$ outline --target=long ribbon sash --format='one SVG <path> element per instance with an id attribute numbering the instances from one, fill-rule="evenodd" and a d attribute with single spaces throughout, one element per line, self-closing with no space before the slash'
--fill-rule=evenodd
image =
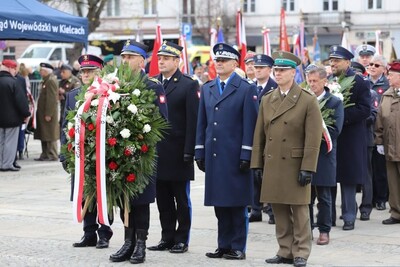
<path id="1" fill-rule="evenodd" d="M 323 136 L 326 142 L 327 146 L 327 153 L 331 152 L 332 148 L 332 142 L 331 137 L 329 133 L 328 129 L 324 121 L 325 120 L 322 120 L 323 124 Z"/>

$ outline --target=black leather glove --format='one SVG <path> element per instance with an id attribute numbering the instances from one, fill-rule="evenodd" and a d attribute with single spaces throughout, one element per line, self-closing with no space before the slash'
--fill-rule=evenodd
<path id="1" fill-rule="evenodd" d="M 205 172 L 205 160 L 203 159 L 200 159 L 196 160 L 196 163 L 198 167 L 201 171 Z"/>
<path id="2" fill-rule="evenodd" d="M 259 168 L 255 168 L 257 169 L 254 169 L 254 178 L 256 182 L 256 183 L 261 184 L 263 177 L 263 169 Z"/>
<path id="3" fill-rule="evenodd" d="M 193 155 L 188 154 L 184 154 L 183 159 L 185 167 L 186 166 L 192 166 L 193 164 L 193 157 L 194 159 Z"/>
<path id="4" fill-rule="evenodd" d="M 240 171 L 245 172 L 247 172 L 250 168 L 250 161 L 242 160 L 240 162 L 239 169 L 240 167 Z"/>
<path id="5" fill-rule="evenodd" d="M 69 171 L 67 167 L 67 163 L 66 160 L 62 160 L 64 161 L 61 161 L 62 166 L 64 170 L 68 173 L 69 173 Z"/>
<path id="6" fill-rule="evenodd" d="M 301 170 L 298 177 L 298 181 L 301 186 L 305 186 L 311 183 L 313 174 L 311 171 L 305 171 Z"/>

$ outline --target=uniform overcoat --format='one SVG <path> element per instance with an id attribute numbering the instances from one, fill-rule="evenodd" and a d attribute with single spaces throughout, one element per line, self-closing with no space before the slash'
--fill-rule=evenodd
<path id="1" fill-rule="evenodd" d="M 195 158 L 198 159 L 205 159 L 205 198 L 204 202 L 206 206 L 217 206 L 222 207 L 245 206 L 252 203 L 253 187 L 253 179 L 250 171 L 245 172 L 241 172 L 239 168 L 241 159 L 250 161 L 254 129 L 257 116 L 258 106 L 257 94 L 255 84 L 241 78 L 234 73 L 231 77 L 222 94 L 219 93 L 219 88 L 218 79 L 213 80 L 203 85 L 201 91 L 197 128 Z"/>
<path id="2" fill-rule="evenodd" d="M 299 171 L 302 170 L 316 172 L 319 151 L 322 135 L 322 117 L 316 97 L 306 90 L 293 83 L 292 87 L 285 98 L 282 97 L 279 87 L 267 94 L 262 98 L 254 136 L 253 151 L 251 165 L 252 168 L 263 168 L 263 178 L 260 201 L 267 203 L 276 203 L 292 205 L 301 205 L 310 203 L 311 190 L 309 185 L 303 187 L 299 185 L 298 181 Z"/>
<path id="3" fill-rule="evenodd" d="M 196 133 L 197 117 L 199 101 L 199 86 L 198 82 L 189 76 L 184 74 L 178 69 L 170 79 L 165 89 L 166 98 L 168 103 L 168 119 L 171 128 L 167 130 L 165 137 L 158 145 L 158 157 L 157 180 L 181 181 L 190 180 L 194 180 L 194 165 L 185 165 L 183 160 L 184 154 L 194 155 L 195 139 Z M 162 80 L 162 75 L 158 75 L 158 80 Z"/>
<path id="4" fill-rule="evenodd" d="M 58 140 L 60 137 L 59 124 L 58 101 L 58 82 L 56 76 L 52 74 L 44 77 L 40 87 L 40 91 L 38 100 L 37 104 L 36 119 L 37 124 L 36 129 L 34 133 L 34 138 L 45 142 Z M 48 123 L 45 119 L 45 116 L 50 116 L 51 119 Z"/>
<path id="5" fill-rule="evenodd" d="M 367 134 L 366 119 L 371 115 L 371 98 L 370 91 L 367 87 L 364 81 L 360 76 L 355 74 L 351 69 L 348 69 L 346 73 L 346 77 L 355 75 L 354 84 L 350 91 L 351 93 L 350 102 L 355 104 L 344 109 L 344 123 L 342 131 L 338 138 L 337 161 L 337 182 L 345 184 L 364 184 L 364 180 L 367 175 Z"/>
<path id="6" fill-rule="evenodd" d="M 382 95 L 381 102 L 376 120 L 375 129 L 375 143 L 378 145 L 384 145 L 384 149 L 385 155 L 387 161 L 394 161 L 399 162 L 400 160 L 400 95 L 397 95 L 393 88 L 391 87 Z M 396 138 L 399 137 L 399 140 Z"/>

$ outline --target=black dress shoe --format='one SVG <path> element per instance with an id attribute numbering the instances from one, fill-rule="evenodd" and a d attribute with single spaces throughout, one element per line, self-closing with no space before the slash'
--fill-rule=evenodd
<path id="1" fill-rule="evenodd" d="M 370 220 L 370 215 L 366 212 L 361 212 L 360 219 L 362 221 L 366 221 Z"/>
<path id="2" fill-rule="evenodd" d="M 270 216 L 268 222 L 268 224 L 270 224 L 274 225 L 275 224 L 275 220 L 274 216 Z"/>
<path id="3" fill-rule="evenodd" d="M 345 230 L 354 230 L 354 222 L 351 222 L 345 221 L 342 229 Z"/>
<path id="4" fill-rule="evenodd" d="M 222 257 L 226 259 L 235 260 L 242 260 L 246 258 L 246 256 L 244 252 L 237 250 L 231 250 L 227 253 L 223 254 L 223 256 Z"/>
<path id="5" fill-rule="evenodd" d="M 305 267 L 307 264 L 307 260 L 301 257 L 295 257 L 294 262 L 294 266 L 297 267 Z"/>
<path id="6" fill-rule="evenodd" d="M 109 246 L 109 239 L 103 237 L 99 238 L 99 239 L 96 245 L 96 248 L 101 249 L 110 247 Z"/>
<path id="7" fill-rule="evenodd" d="M 171 249 L 174 245 L 174 243 L 173 242 L 169 242 L 162 240 L 155 246 L 147 247 L 147 249 L 154 251 L 162 251 Z"/>
<path id="8" fill-rule="evenodd" d="M 228 253 L 231 250 L 227 249 L 222 249 L 218 248 L 214 251 L 216 252 L 209 252 L 205 254 L 207 257 L 212 258 L 222 258 L 224 254 Z"/>
<path id="9" fill-rule="evenodd" d="M 257 222 L 262 221 L 262 216 L 261 212 L 259 213 L 251 212 L 249 218 L 249 222 Z"/>
<path id="10" fill-rule="evenodd" d="M 172 253 L 184 253 L 188 251 L 188 245 L 187 245 L 183 243 L 177 243 L 179 244 L 175 244 L 169 251 Z"/>
<path id="11" fill-rule="evenodd" d="M 75 243 L 73 243 L 73 247 L 92 247 L 96 246 L 97 240 L 97 236 L 95 235 L 91 236 L 83 236 L 81 240 L 79 242 Z"/>
<path id="12" fill-rule="evenodd" d="M 276 257 L 270 258 L 265 260 L 266 263 L 273 264 L 293 264 L 293 259 L 291 259 L 279 256 L 279 255 L 274 256 Z"/>
<path id="13" fill-rule="evenodd" d="M 40 158 L 36 158 L 33 160 L 38 161 L 46 161 L 47 159 L 48 158 L 44 158 L 38 157 Z"/>
<path id="14" fill-rule="evenodd" d="M 385 210 L 386 209 L 386 205 L 385 202 L 377 202 L 375 207 L 376 207 L 377 210 Z"/>
<path id="15" fill-rule="evenodd" d="M 391 217 L 387 219 L 382 221 L 383 224 L 388 225 L 396 224 L 400 223 L 400 220 L 392 217 Z"/>
<path id="16" fill-rule="evenodd" d="M 13 167 L 19 169 L 21 169 L 21 167 L 16 161 L 13 163 Z"/>
<path id="17" fill-rule="evenodd" d="M 11 168 L 2 169 L 2 171 L 20 171 L 20 168 L 11 167 Z"/>

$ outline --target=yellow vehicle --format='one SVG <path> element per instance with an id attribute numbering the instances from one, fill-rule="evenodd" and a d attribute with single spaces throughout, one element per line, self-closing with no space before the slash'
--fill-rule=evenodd
<path id="1" fill-rule="evenodd" d="M 210 46 L 191 46 L 191 47 L 187 49 L 188 58 L 190 63 L 191 63 L 195 61 L 199 62 L 202 64 L 206 64 L 206 63 L 210 58 Z"/>

